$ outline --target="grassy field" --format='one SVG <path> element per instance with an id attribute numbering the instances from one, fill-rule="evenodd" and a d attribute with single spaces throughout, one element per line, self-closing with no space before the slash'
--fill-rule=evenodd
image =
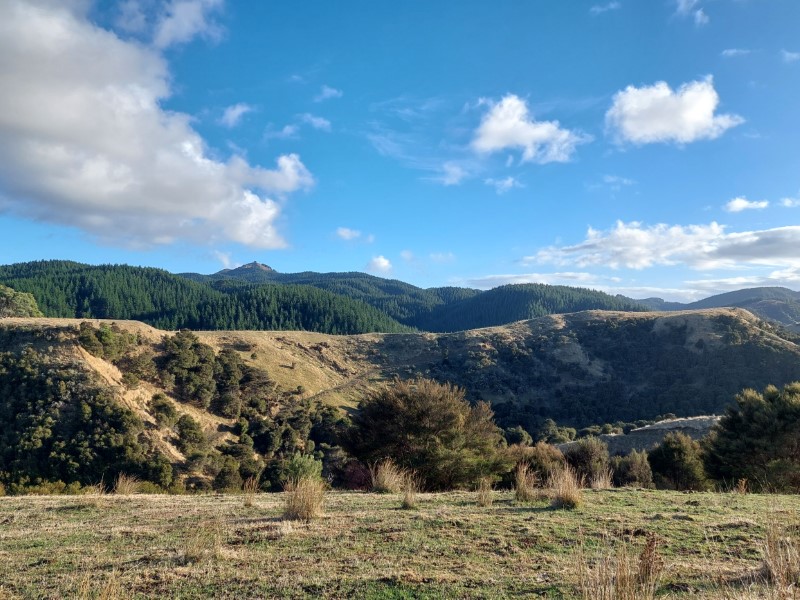
<path id="1" fill-rule="evenodd" d="M 767 597 L 746 589 L 763 562 L 763 543 L 769 524 L 797 527 L 800 497 L 626 490 L 584 491 L 584 503 L 576 510 L 553 510 L 546 501 L 518 504 L 511 492 L 494 492 L 492 506 L 478 506 L 475 493 L 420 494 L 417 509 L 401 510 L 399 495 L 332 492 L 327 495 L 323 517 L 310 523 L 282 521 L 283 494 L 258 494 L 249 507 L 241 495 L 175 496 L 171 495 L 0 497 L 0 598 L 300 598 L 449 598 L 578 597 L 581 565 L 595 565 L 598 558 L 612 556 L 626 543 L 635 560 L 649 535 L 654 536 L 665 568 L 658 585 L 658 597 L 743 598 Z"/>

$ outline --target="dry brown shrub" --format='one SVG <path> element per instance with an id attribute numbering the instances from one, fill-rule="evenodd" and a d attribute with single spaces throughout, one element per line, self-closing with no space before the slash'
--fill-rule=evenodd
<path id="1" fill-rule="evenodd" d="M 389 458 L 377 463 L 370 469 L 371 479 L 372 491 L 378 493 L 397 493 L 403 490 L 408 473 L 403 469 L 399 467 Z"/>
<path id="2" fill-rule="evenodd" d="M 477 503 L 479 506 L 486 507 L 491 506 L 493 502 L 493 492 L 491 480 L 488 478 L 481 478 L 478 485 L 477 492 Z"/>
<path id="3" fill-rule="evenodd" d="M 186 564 L 193 564 L 220 559 L 222 551 L 223 529 L 221 521 L 219 518 L 199 522 L 184 540 L 182 560 Z"/>
<path id="4" fill-rule="evenodd" d="M 139 490 L 140 482 L 136 477 L 127 475 L 123 473 L 120 473 L 115 481 L 114 490 L 114 495 L 129 495 L 136 494 Z"/>
<path id="5" fill-rule="evenodd" d="M 421 487 L 418 477 L 413 472 L 409 472 L 405 475 L 402 492 L 401 508 L 406 509 L 414 509 L 418 506 L 417 502 L 418 500 L 417 496 Z"/>
<path id="6" fill-rule="evenodd" d="M 581 488 L 583 487 L 575 472 L 571 467 L 567 466 L 562 470 L 554 474 L 550 479 L 548 483 L 551 493 L 551 507 L 558 508 L 573 509 L 579 507 L 583 501 Z"/>
<path id="7" fill-rule="evenodd" d="M 604 469 L 593 476 L 590 483 L 590 487 L 596 490 L 605 489 L 609 489 L 613 487 L 613 472 L 609 469 Z"/>
<path id="8" fill-rule="evenodd" d="M 632 550 L 630 544 L 626 543 L 613 544 L 607 540 L 606 553 L 594 560 L 588 559 L 583 544 L 580 545 L 579 556 L 580 592 L 583 600 L 649 600 L 655 598 L 659 580 L 664 570 L 664 560 L 659 556 L 657 537 L 650 535 L 638 556 Z"/>
<path id="9" fill-rule="evenodd" d="M 315 477 L 302 477 L 287 482 L 284 488 L 284 518 L 290 520 L 298 520 L 309 521 L 321 516 L 326 484 L 320 479 Z"/>
<path id="10" fill-rule="evenodd" d="M 245 481 L 243 485 L 244 501 L 244 505 L 246 508 L 250 508 L 254 506 L 255 497 L 258 491 L 258 480 L 254 477 L 250 477 Z"/>
<path id="11" fill-rule="evenodd" d="M 536 489 L 539 481 L 536 473 L 532 471 L 528 463 L 521 463 L 517 465 L 515 472 L 515 497 L 518 502 L 530 502 L 536 500 L 538 496 Z"/>

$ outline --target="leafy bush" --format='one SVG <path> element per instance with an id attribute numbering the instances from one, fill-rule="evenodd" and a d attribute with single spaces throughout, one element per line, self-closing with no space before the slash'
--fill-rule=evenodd
<path id="1" fill-rule="evenodd" d="M 625 456 L 614 456 L 611 460 L 611 466 L 613 474 L 613 481 L 614 485 L 620 487 L 624 486 L 649 488 L 653 487 L 653 473 L 648 458 L 647 452 L 634 450 Z"/>
<path id="2" fill-rule="evenodd" d="M 708 489 L 709 486 L 703 464 L 701 447 L 699 443 L 687 435 L 677 432 L 672 432 L 667 434 L 661 444 L 649 452 L 648 457 L 657 486 L 671 489 L 700 491 Z"/>
<path id="3" fill-rule="evenodd" d="M 182 415 L 176 423 L 175 428 L 178 434 L 178 440 L 177 444 L 178 448 L 185 456 L 196 451 L 201 451 L 207 448 L 208 443 L 202 429 L 196 421 L 190 415 Z"/>
<path id="4" fill-rule="evenodd" d="M 178 421 L 179 415 L 172 402 L 163 394 L 157 392 L 152 398 L 149 404 L 150 411 L 159 426 L 169 428 L 173 427 Z"/>
<path id="5" fill-rule="evenodd" d="M 508 459 L 502 451 L 506 444 L 501 431 L 495 424 L 488 404 L 482 403 L 472 406 L 464 399 L 464 392 L 459 388 L 425 379 L 418 379 L 413 381 L 395 381 L 394 385 L 372 394 L 359 405 L 359 410 L 354 417 L 348 445 L 354 455 L 370 464 L 390 456 L 400 467 L 412 469 L 419 473 L 426 489 L 449 489 L 457 487 L 468 487 L 484 476 L 495 476 L 508 469 Z"/>
<path id="6" fill-rule="evenodd" d="M 800 491 L 800 403 L 800 382 L 785 385 L 781 390 L 769 385 L 762 393 L 746 389 L 736 396 L 736 404 L 728 408 L 726 412 L 712 433 L 706 446 L 705 463 L 709 473 L 713 478 L 731 483 L 744 478 L 756 489 L 786 492 L 796 492 Z"/>
<path id="7" fill-rule="evenodd" d="M 566 449 L 564 454 L 566 461 L 574 470 L 577 477 L 590 483 L 605 476 L 609 468 L 609 454 L 607 445 L 598 438 L 589 436 L 578 440 Z"/>

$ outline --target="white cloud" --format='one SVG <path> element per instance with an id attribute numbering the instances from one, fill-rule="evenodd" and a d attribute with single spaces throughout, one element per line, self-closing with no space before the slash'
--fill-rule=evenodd
<path id="1" fill-rule="evenodd" d="M 589 228 L 585 242 L 570 246 L 553 246 L 540 250 L 536 255 L 523 258 L 523 264 L 544 263 L 563 265 L 574 264 L 580 266 L 603 266 L 614 268 L 644 269 L 658 265 L 685 265 L 694 269 L 739 268 L 751 266 L 800 267 L 800 254 L 796 251 L 800 244 L 800 226 L 790 226 L 758 231 L 727 233 L 724 226 L 713 222 L 707 225 L 672 226 L 661 224 L 647 227 L 638 222 L 625 223 L 618 221 L 612 230 L 602 231 Z"/>
<path id="2" fill-rule="evenodd" d="M 455 261 L 456 257 L 452 252 L 441 252 L 437 253 L 431 253 L 429 256 L 430 260 L 435 263 L 442 264 L 451 263 Z"/>
<path id="3" fill-rule="evenodd" d="M 229 106 L 225 109 L 220 121 L 221 123 L 227 127 L 232 128 L 239 124 L 244 115 L 253 112 L 254 108 L 248 104 L 242 103 L 237 103 L 237 104 Z"/>
<path id="4" fill-rule="evenodd" d="M 467 285 L 481 289 L 489 289 L 504 285 L 535 283 L 539 283 L 551 285 L 561 285 L 580 286 L 595 285 L 600 278 L 592 274 L 584 272 L 556 272 L 552 273 L 495 274 L 466 280 Z"/>
<path id="5" fill-rule="evenodd" d="M 606 125 L 619 142 L 630 142 L 636 144 L 671 142 L 683 144 L 705 139 L 715 139 L 731 128 L 744 122 L 744 118 L 731 114 L 714 115 L 720 99 L 713 85 L 713 80 L 710 76 L 705 79 L 684 84 L 675 92 L 663 81 L 650 86 L 638 88 L 631 86 L 615 94 L 612 106 L 606 114 Z"/>
<path id="6" fill-rule="evenodd" d="M 499 179 L 489 178 L 484 180 L 484 184 L 494 187 L 497 194 L 500 195 L 505 193 L 515 188 L 520 188 L 525 187 L 521 183 L 512 176 L 509 176 L 503 179 Z"/>
<path id="7" fill-rule="evenodd" d="M 445 186 L 451 186 L 458 185 L 470 174 L 464 168 L 453 162 L 445 162 L 441 168 L 441 175 L 431 179 Z"/>
<path id="8" fill-rule="evenodd" d="M 709 18 L 702 8 L 698 6 L 699 4 L 699 0 L 676 0 L 677 7 L 676 12 L 683 17 L 692 16 L 696 26 L 706 25 L 710 20 Z"/>
<path id="9" fill-rule="evenodd" d="M 400 254 L 401 258 L 405 261 L 409 262 L 413 261 L 415 257 L 414 256 L 413 252 L 409 250 L 404 250 L 400 252 Z"/>
<path id="10" fill-rule="evenodd" d="M 64 9 L 61 3 L 32 4 L 22 0 L 0 1 L 0 56 L 7 58 L 0 62 L 0 160 L 0 211 L 51 223 L 78 227 L 105 242 L 140 247 L 165 244 L 179 239 L 206 244 L 225 239 L 256 247 L 274 248 L 286 245 L 275 226 L 284 195 L 313 185 L 313 178 L 297 155 L 280 156 L 274 170 L 251 165 L 237 155 L 225 162 L 210 157 L 204 139 L 192 128 L 190 115 L 160 109 L 160 103 L 170 96 L 170 72 L 161 54 L 134 42 L 127 42 L 91 23 L 84 13 Z M 278 194 L 278 201 L 263 195 Z"/>
<path id="11" fill-rule="evenodd" d="M 323 117 L 319 117 L 309 113 L 304 113 L 299 117 L 302 122 L 308 124 L 313 128 L 318 130 L 327 131 L 331 131 L 331 122 Z"/>
<path id="12" fill-rule="evenodd" d="M 336 231 L 336 235 L 340 238 L 348 241 L 357 239 L 363 235 L 361 231 L 356 230 L 344 227 L 339 227 Z"/>
<path id="13" fill-rule="evenodd" d="M 229 269 L 234 266 L 233 260 L 230 252 L 226 252 L 215 250 L 212 252 L 216 259 L 220 261 L 225 269 Z"/>
<path id="14" fill-rule="evenodd" d="M 694 21 L 696 26 L 702 26 L 708 24 L 710 21 L 710 19 L 703 9 L 699 9 L 694 12 Z"/>
<path id="15" fill-rule="evenodd" d="M 794 52 L 788 51 L 784 49 L 781 53 L 782 58 L 785 63 L 790 64 L 795 62 L 800 61 L 800 52 Z"/>
<path id="16" fill-rule="evenodd" d="M 721 56 L 725 58 L 734 58 L 749 55 L 752 51 L 748 49 L 734 48 L 729 48 L 731 49 L 726 49 L 721 52 Z"/>
<path id="17" fill-rule="evenodd" d="M 781 205 L 785 207 L 790 208 L 800 207 L 800 198 L 787 198 L 789 197 L 781 199 Z"/>
<path id="18" fill-rule="evenodd" d="M 761 210 L 766 208 L 769 206 L 769 202 L 765 200 L 761 201 L 750 201 L 743 197 L 737 197 L 728 202 L 724 207 L 726 211 L 734 213 L 749 210 Z"/>
<path id="19" fill-rule="evenodd" d="M 299 130 L 299 126 L 290 123 L 279 130 L 273 130 L 271 125 L 267 127 L 263 135 L 264 139 L 293 139 L 297 137 Z"/>
<path id="20" fill-rule="evenodd" d="M 489 105 L 489 110 L 483 117 L 472 142 L 472 148 L 483 155 L 511 149 L 522 149 L 522 161 L 542 164 L 553 162 L 566 162 L 570 160 L 578 145 L 591 141 L 591 137 L 581 133 L 561 128 L 557 121 L 535 121 L 530 115 L 526 102 L 517 96 L 510 93 L 497 103 L 486 100 L 481 102 Z"/>
<path id="21" fill-rule="evenodd" d="M 163 49 L 173 45 L 186 43 L 196 36 L 200 36 L 215 41 L 222 36 L 222 28 L 216 23 L 210 19 L 211 14 L 221 9 L 224 4 L 224 0 L 172 0 L 165 8 L 163 14 L 156 24 L 153 39 L 153 44 L 156 48 Z"/>
<path id="22" fill-rule="evenodd" d="M 330 99 L 336 98 L 340 98 L 343 96 L 343 92 L 341 90 L 331 87 L 327 85 L 323 85 L 320 91 L 314 98 L 314 102 L 321 102 Z"/>
<path id="23" fill-rule="evenodd" d="M 389 274 L 392 270 L 392 265 L 390 261 L 382 255 L 379 255 L 372 258 L 369 262 L 366 267 L 367 272 L 378 274 Z"/>
<path id="24" fill-rule="evenodd" d="M 618 10 L 622 8 L 621 2 L 617 1 L 613 1 L 606 4 L 598 5 L 594 5 L 590 8 L 589 12 L 593 15 L 599 15 L 611 11 Z"/>

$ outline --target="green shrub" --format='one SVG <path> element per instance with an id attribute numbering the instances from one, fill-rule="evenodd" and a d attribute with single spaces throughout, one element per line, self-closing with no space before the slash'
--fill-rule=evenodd
<path id="1" fill-rule="evenodd" d="M 707 490 L 709 486 L 703 464 L 701 447 L 699 443 L 687 435 L 675 432 L 667 433 L 661 444 L 649 452 L 648 456 L 655 481 L 658 487 L 681 490 L 691 490 L 700 491 Z"/>
<path id="2" fill-rule="evenodd" d="M 178 420 L 175 426 L 178 436 L 178 447 L 180 451 L 186 455 L 196 451 L 204 449 L 209 445 L 202 429 L 196 421 L 188 415 L 182 415 Z"/>
<path id="3" fill-rule="evenodd" d="M 609 469 L 609 454 L 607 445 L 598 438 L 591 436 L 578 440 L 567 448 L 564 454 L 566 461 L 574 470 L 577 478 L 588 483 L 605 477 Z"/>
<path id="4" fill-rule="evenodd" d="M 222 467 L 213 481 L 212 486 L 214 490 L 223 491 L 237 491 L 242 489 L 243 484 L 243 480 L 239 472 L 239 465 L 237 461 L 230 457 L 225 457 Z"/>
<path id="5" fill-rule="evenodd" d="M 159 427 L 171 428 L 178 422 L 179 415 L 172 401 L 168 399 L 163 393 L 156 393 L 152 398 L 149 404 L 150 411 L 155 419 Z"/>
<path id="6" fill-rule="evenodd" d="M 614 456 L 611 460 L 611 467 L 613 474 L 613 482 L 615 486 L 620 487 L 624 486 L 650 488 L 653 487 L 653 473 L 648 458 L 647 452 L 634 450 L 625 456 Z"/>

